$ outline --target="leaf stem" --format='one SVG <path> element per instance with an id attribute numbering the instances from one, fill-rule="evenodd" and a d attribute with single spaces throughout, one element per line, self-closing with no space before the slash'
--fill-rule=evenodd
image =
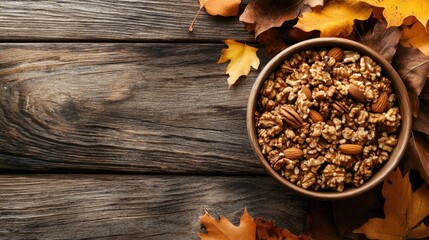
<path id="1" fill-rule="evenodd" d="M 188 30 L 190 31 L 188 32 L 192 32 L 197 18 L 202 10 L 202 8 L 203 8 L 205 4 L 201 6 L 195 16 L 190 25 Z"/>

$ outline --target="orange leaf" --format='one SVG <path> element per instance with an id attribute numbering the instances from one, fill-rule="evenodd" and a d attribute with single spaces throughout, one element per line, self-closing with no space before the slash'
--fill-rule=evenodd
<path id="1" fill-rule="evenodd" d="M 429 227 L 424 225 L 423 220 L 429 213 L 429 191 L 425 183 L 416 192 L 412 192 L 411 186 L 408 174 L 404 177 L 402 177 L 400 170 L 395 170 L 384 182 L 382 192 L 385 199 L 384 210 L 385 219 L 371 218 L 363 225 L 357 229 L 354 230 L 355 233 L 363 233 L 367 238 L 372 239 L 400 240 L 412 237 L 415 238 L 423 238 L 429 236 Z"/>
<path id="2" fill-rule="evenodd" d="M 197 18 L 199 15 L 204 6 L 208 14 L 212 15 L 229 16 L 236 16 L 238 13 L 241 0 L 199 0 L 199 5 L 200 5 L 199 9 L 191 23 L 189 27 L 189 32 L 192 32 Z"/>
<path id="3" fill-rule="evenodd" d="M 429 1 L 425 0 L 406 0 L 408 1 L 400 0 L 360 0 L 374 6 L 384 8 L 383 14 L 387 22 L 388 26 L 400 26 L 405 18 L 409 16 L 414 16 L 422 23 L 426 23 L 429 19 Z"/>
<path id="4" fill-rule="evenodd" d="M 295 27 L 299 28 L 307 32 L 314 30 L 320 30 L 320 37 L 338 36 L 345 37 L 352 33 L 354 24 L 354 20 L 365 20 L 369 18 L 372 11 L 372 7 L 365 3 L 354 0 L 345 0 L 343 1 L 331 1 L 326 4 L 322 10 L 318 11 L 316 10 L 312 12 L 303 13 L 303 16 L 298 19 L 298 22 Z"/>
<path id="5" fill-rule="evenodd" d="M 411 27 L 404 27 L 403 30 L 403 35 L 400 42 L 403 46 L 407 47 L 411 47 L 418 48 L 421 52 L 427 56 L 429 56 L 429 21 L 427 21 L 426 30 L 424 25 L 423 27 L 423 24 L 419 22 L 415 22 Z"/>
<path id="6" fill-rule="evenodd" d="M 200 8 L 206 7 L 205 8 L 208 14 L 212 15 L 229 16 L 235 16 L 237 15 L 239 10 L 239 6 L 241 2 L 241 0 L 199 0 L 200 6 Z"/>
<path id="7" fill-rule="evenodd" d="M 219 63 L 223 63 L 229 60 L 231 60 L 226 70 L 226 73 L 229 74 L 228 83 L 229 86 L 233 85 L 237 81 L 240 76 L 244 75 L 248 75 L 252 66 L 255 70 L 258 68 L 260 63 L 259 59 L 256 54 L 258 49 L 232 40 L 224 40 L 224 43 L 228 45 L 229 48 L 222 50 L 222 54 L 218 62 Z"/>
<path id="8" fill-rule="evenodd" d="M 210 214 L 206 211 L 204 215 L 200 217 L 200 223 L 206 227 L 207 233 L 197 233 L 201 240 L 256 240 L 256 225 L 252 217 L 248 214 L 246 208 L 240 220 L 240 224 L 238 227 L 233 225 L 229 220 L 222 216 L 221 216 L 219 220 L 214 219 Z"/>

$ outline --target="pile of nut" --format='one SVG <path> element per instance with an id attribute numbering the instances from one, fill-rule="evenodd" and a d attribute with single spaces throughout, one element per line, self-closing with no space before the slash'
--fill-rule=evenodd
<path id="1" fill-rule="evenodd" d="M 396 101 L 396 96 L 391 87 L 391 81 L 383 76 L 381 67 L 369 57 L 354 51 L 332 48 L 333 49 L 309 50 L 297 53 L 283 62 L 280 68 L 273 73 L 264 82 L 260 90 L 255 115 L 258 142 L 264 155 L 272 168 L 291 182 L 306 189 L 343 191 L 346 186 L 360 186 L 372 176 L 374 172 L 386 162 L 397 143 L 397 134 L 401 118 Z"/>

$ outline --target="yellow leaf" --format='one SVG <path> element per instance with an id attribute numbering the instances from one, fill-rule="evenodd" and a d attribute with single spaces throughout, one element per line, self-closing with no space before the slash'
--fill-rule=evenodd
<path id="1" fill-rule="evenodd" d="M 331 1 L 326 4 L 322 10 L 304 13 L 298 20 L 296 27 L 308 32 L 314 30 L 320 30 L 321 34 L 319 35 L 322 37 L 338 36 L 347 37 L 353 30 L 354 20 L 365 20 L 369 18 L 373 8 L 367 4 L 360 2 L 357 0 L 345 0 L 343 1 Z"/>
<path id="2" fill-rule="evenodd" d="M 352 231 L 355 233 L 363 233 L 368 239 L 399 240 L 410 238 L 423 238 L 429 236 L 429 228 L 423 224 L 423 219 L 429 215 L 429 191 L 425 183 L 416 192 L 412 192 L 412 190 L 408 174 L 404 178 L 399 170 L 395 170 L 384 182 L 382 190 L 382 193 L 385 199 L 384 210 L 385 219 L 372 218 L 360 227 Z"/>
<path id="3" fill-rule="evenodd" d="M 429 1 L 427 0 L 367 0 L 360 0 L 374 6 L 385 8 L 384 9 L 383 14 L 387 22 L 388 26 L 400 26 L 405 18 L 409 16 L 414 16 L 422 23 L 426 23 L 429 19 Z"/>
<path id="4" fill-rule="evenodd" d="M 219 63 L 223 63 L 229 60 L 231 60 L 226 70 L 226 73 L 229 74 L 228 83 L 229 86 L 233 85 L 237 81 L 240 76 L 244 75 L 248 75 L 252 66 L 255 70 L 258 68 L 260 63 L 259 59 L 256 54 L 258 49 L 232 40 L 224 40 L 224 43 L 228 45 L 228 49 L 224 48 L 222 51 L 222 54 L 218 62 Z"/>
<path id="5" fill-rule="evenodd" d="M 237 15 L 239 10 L 239 6 L 241 2 L 241 0 L 199 0 L 200 5 L 200 9 L 204 6 L 208 14 L 212 15 L 229 16 L 235 16 Z"/>
<path id="6" fill-rule="evenodd" d="M 246 208 L 240 220 L 239 227 L 235 226 L 224 217 L 223 216 L 218 220 L 215 219 L 206 211 L 204 215 L 200 217 L 200 223 L 206 227 L 207 233 L 198 233 L 198 236 L 203 240 L 256 240 L 256 225 L 252 217 L 248 214 Z"/>
<path id="7" fill-rule="evenodd" d="M 407 47 L 411 47 L 418 48 L 421 52 L 427 56 L 429 56 L 429 21 L 427 22 L 426 29 L 425 28 L 422 23 L 421 23 L 417 21 L 410 27 L 406 26 L 403 27 L 403 34 L 401 39 L 400 42 L 403 46 Z M 428 14 L 429 16 L 429 11 Z"/>

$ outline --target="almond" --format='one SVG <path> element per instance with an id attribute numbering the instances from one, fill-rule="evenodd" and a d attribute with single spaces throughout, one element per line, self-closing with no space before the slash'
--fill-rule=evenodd
<path id="1" fill-rule="evenodd" d="M 324 119 L 322 115 L 318 112 L 315 110 L 311 109 L 309 113 L 309 116 L 311 120 L 315 123 L 319 122 L 324 121 Z"/>
<path id="2" fill-rule="evenodd" d="M 361 153 L 362 151 L 362 147 L 361 145 L 353 144 L 343 144 L 339 146 L 340 151 L 345 154 L 350 155 L 357 155 Z"/>
<path id="3" fill-rule="evenodd" d="M 297 148 L 289 148 L 283 151 L 285 157 L 292 160 L 297 160 L 303 157 L 303 151 L 301 149 Z"/>
<path id="4" fill-rule="evenodd" d="M 359 88 L 359 87 L 353 84 L 350 84 L 348 91 L 348 92 L 351 96 L 351 97 L 357 101 L 362 103 L 366 103 L 366 99 L 363 93 Z"/>
<path id="5" fill-rule="evenodd" d="M 304 86 L 302 86 L 301 89 L 302 93 L 303 93 L 307 96 L 307 100 L 311 101 L 312 99 L 312 95 L 311 91 L 308 87 Z"/>
<path id="6" fill-rule="evenodd" d="M 330 49 L 327 54 L 330 57 L 334 58 L 337 62 L 341 62 L 343 58 L 343 56 L 344 54 L 342 49 L 337 47 Z"/>
<path id="7" fill-rule="evenodd" d="M 385 111 L 388 104 L 388 94 L 385 92 L 383 92 L 380 96 L 375 103 L 373 103 L 371 107 L 374 112 L 379 113 L 383 112 Z"/>

